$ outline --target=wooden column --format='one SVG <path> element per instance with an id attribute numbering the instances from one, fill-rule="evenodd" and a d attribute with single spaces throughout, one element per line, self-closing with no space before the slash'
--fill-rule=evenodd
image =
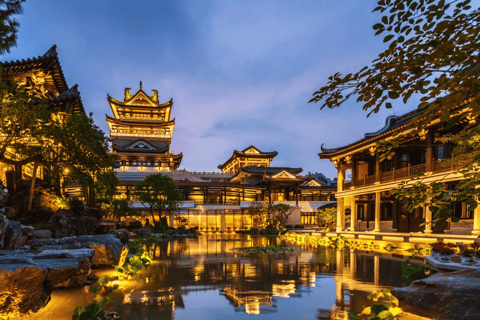
<path id="1" fill-rule="evenodd" d="M 375 192 L 375 213 L 374 211 L 375 217 L 375 229 L 372 231 L 376 232 L 380 232 L 380 226 L 381 208 L 381 192 Z"/>
<path id="2" fill-rule="evenodd" d="M 380 168 L 379 153 L 377 152 L 375 156 L 375 182 L 381 183 L 380 182 L 381 179 Z"/>
<path id="3" fill-rule="evenodd" d="M 426 141 L 427 141 L 426 156 L 426 172 L 432 172 L 433 170 L 433 154 L 432 143 L 432 139 L 431 135 L 428 135 Z"/>
<path id="4" fill-rule="evenodd" d="M 296 187 L 296 206 L 298 206 L 298 200 L 299 186 L 297 182 Z"/>
<path id="5" fill-rule="evenodd" d="M 427 205 L 426 207 L 425 205 L 425 226 L 424 233 L 429 234 L 433 232 L 432 229 L 432 213 Z"/>
<path id="6" fill-rule="evenodd" d="M 351 176 L 352 174 L 351 186 L 354 187 L 356 186 L 355 180 L 356 182 L 357 167 L 356 169 L 357 163 L 356 157 L 354 154 L 352 162 Z"/>
<path id="7" fill-rule="evenodd" d="M 352 232 L 356 230 L 357 214 L 357 206 L 355 202 L 355 196 L 352 196 L 351 203 L 351 222 L 350 231 L 352 231 Z"/>
<path id="8" fill-rule="evenodd" d="M 337 225 L 336 230 L 337 232 L 341 232 L 344 231 L 345 227 L 345 215 L 344 202 L 344 198 L 338 198 L 337 201 Z"/>
<path id="9" fill-rule="evenodd" d="M 339 192 L 343 191 L 343 186 L 345 178 L 344 167 L 342 164 L 338 164 L 337 181 L 337 192 Z"/>
<path id="10" fill-rule="evenodd" d="M 472 234 L 477 236 L 480 235 L 480 204 L 479 202 L 476 209 L 475 207 L 474 213 L 474 217 Z"/>

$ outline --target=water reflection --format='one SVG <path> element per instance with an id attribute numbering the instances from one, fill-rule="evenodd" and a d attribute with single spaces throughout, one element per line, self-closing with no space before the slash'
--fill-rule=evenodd
<path id="1" fill-rule="evenodd" d="M 291 247 L 301 248 L 302 252 L 262 256 L 243 254 L 231 250 L 236 247 L 244 246 L 277 245 L 281 244 L 279 238 L 271 238 L 234 235 L 205 235 L 195 239 L 191 239 L 163 242 L 155 248 L 155 256 L 152 268 L 145 273 L 144 280 L 139 282 L 137 289 L 132 292 L 122 291 L 115 292 L 108 309 L 117 311 L 125 319 L 226 319 L 245 319 L 255 315 L 255 319 L 347 319 L 347 313 L 351 310 L 362 310 L 367 303 L 367 294 L 375 290 L 404 285 L 400 279 L 400 262 L 406 258 L 400 256 L 376 254 L 372 252 L 340 251 L 330 248 L 322 247 L 314 248 L 307 244 L 287 244 Z M 239 239 L 242 241 L 215 241 L 219 239 Z M 46 309 L 51 309 L 55 302 L 55 297 Z M 71 314 L 63 319 L 71 319 Z"/>

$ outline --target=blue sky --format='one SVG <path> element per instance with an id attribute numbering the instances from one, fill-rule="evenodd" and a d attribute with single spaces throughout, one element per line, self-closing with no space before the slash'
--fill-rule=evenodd
<path id="1" fill-rule="evenodd" d="M 331 162 L 317 158 L 321 143 L 333 148 L 348 143 L 382 127 L 386 117 L 394 112 L 400 114 L 413 109 L 415 105 L 396 105 L 393 110 L 383 110 L 367 119 L 366 114 L 354 100 L 335 110 L 319 110 L 320 104 L 307 104 L 313 92 L 326 82 L 328 76 L 336 72 L 353 72 L 370 63 L 384 48 L 382 38 L 375 37 L 371 27 L 380 17 L 372 11 L 377 1 L 326 0 L 308 1 L 226 1 L 199 1 L 47 0 L 26 0 L 24 14 L 17 17 L 21 24 L 18 45 L 1 58 L 6 61 L 41 55 L 55 43 L 67 81 L 70 86 L 78 83 L 87 112 L 93 112 L 96 123 L 108 133 L 105 114 L 112 115 L 106 99 L 107 93 L 122 101 L 124 88 L 129 87 L 136 93 L 141 79 L 145 91 L 158 89 L 160 101 L 174 100 L 173 116 L 176 120 L 171 150 L 185 154 L 180 168 L 199 171 L 213 171 L 229 157 L 234 149 L 241 150 L 252 144 L 264 151 L 279 151 L 271 165 L 301 167 L 305 172 L 322 172 L 329 178 L 337 175 Z"/>

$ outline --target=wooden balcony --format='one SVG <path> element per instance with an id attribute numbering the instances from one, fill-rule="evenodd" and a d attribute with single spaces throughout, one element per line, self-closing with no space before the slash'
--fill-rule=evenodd
<path id="1" fill-rule="evenodd" d="M 426 171 L 426 163 L 413 166 L 409 166 L 401 169 L 394 169 L 390 171 L 380 173 L 380 177 L 377 179 L 375 175 L 360 177 L 353 182 L 343 182 L 343 190 L 349 189 L 353 186 L 357 188 L 373 185 L 376 183 L 386 183 L 396 181 L 405 180 L 417 176 L 423 175 Z M 474 154 L 467 154 L 464 160 L 456 163 L 445 165 L 445 161 L 449 159 L 441 160 L 436 160 L 432 161 L 432 167 L 431 172 L 437 173 L 460 170 L 472 161 Z"/>
<path id="2" fill-rule="evenodd" d="M 425 163 L 420 165 L 410 166 L 400 169 L 395 169 L 391 171 L 386 172 L 382 172 L 380 175 L 379 183 L 385 183 L 395 181 L 403 180 L 425 173 L 426 167 Z M 377 182 L 374 174 L 370 176 L 364 176 L 363 179 L 355 179 L 355 187 L 363 187 L 373 185 Z M 344 182 L 344 190 L 352 186 L 352 182 Z"/>
<path id="3" fill-rule="evenodd" d="M 472 161 L 473 160 L 468 158 L 464 160 L 457 163 L 453 163 L 448 165 L 445 165 L 445 161 L 449 159 L 442 160 L 439 160 L 433 161 L 432 170 L 435 173 L 440 172 L 455 171 L 460 169 L 464 167 Z M 467 156 L 472 156 L 473 158 L 473 154 L 467 154 Z"/>

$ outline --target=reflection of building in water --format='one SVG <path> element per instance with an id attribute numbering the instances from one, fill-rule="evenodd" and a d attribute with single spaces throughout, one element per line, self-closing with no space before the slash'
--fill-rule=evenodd
<path id="1" fill-rule="evenodd" d="M 403 260 L 402 256 L 397 258 L 391 255 L 386 259 L 380 259 L 380 254 L 373 252 L 368 253 L 364 252 L 350 250 L 349 252 L 335 251 L 336 255 L 336 273 L 334 278 L 336 286 L 336 301 L 330 310 L 320 309 L 317 317 L 319 320 L 336 319 L 349 319 L 348 314 L 351 311 L 361 312 L 365 306 L 372 304 L 367 297 L 371 292 L 378 290 L 383 290 L 402 285 L 400 270 L 398 263 Z M 390 283 L 389 287 L 383 284 Z M 398 265 L 394 266 L 395 262 Z"/>
<path id="2" fill-rule="evenodd" d="M 221 291 L 226 297 L 235 307 L 244 306 L 245 308 L 245 312 L 249 314 L 260 314 L 260 307 L 265 306 L 269 307 L 272 306 L 272 298 L 269 291 L 257 291 L 253 290 L 245 291 L 240 291 L 233 286 L 227 286 Z"/>
<path id="3" fill-rule="evenodd" d="M 219 237 L 211 235 L 202 237 L 197 240 L 190 239 L 160 243 L 155 249 L 155 259 L 151 269 L 146 272 L 146 279 L 140 290 L 125 297 L 126 310 L 132 314 L 136 312 L 164 312 L 164 319 L 177 308 L 188 307 L 188 299 L 184 297 L 194 292 L 217 291 L 225 297 L 236 311 L 257 314 L 277 312 L 277 307 L 282 299 L 291 299 L 300 298 L 307 292 L 313 292 L 318 275 L 330 275 L 334 283 L 335 303 L 327 310 L 318 310 L 317 319 L 348 319 L 347 314 L 351 311 L 361 311 L 369 302 L 366 296 L 373 291 L 402 285 L 398 271 L 401 258 L 390 255 L 385 260 L 377 253 L 347 251 L 338 251 L 333 248 L 322 248 L 316 251 L 306 250 L 294 254 L 261 256 L 246 255 L 235 252 L 232 248 L 242 246 L 277 245 L 276 239 L 268 243 L 268 238 L 252 237 L 245 237 L 240 241 L 216 241 Z M 235 236 L 229 235 L 224 237 L 234 240 Z"/>
<path id="4" fill-rule="evenodd" d="M 159 173 L 169 176 L 175 181 L 184 200 L 177 213 L 188 218 L 190 228 L 198 226 L 200 230 L 210 232 L 244 230 L 252 228 L 252 219 L 245 212 L 253 201 L 283 202 L 296 208 L 290 219 L 289 224 L 315 224 L 314 213 L 317 208 L 335 200 L 336 181 L 328 179 L 322 174 L 300 175 L 302 168 L 280 167 L 271 167 L 270 163 L 278 153 L 274 151 L 265 153 L 252 145 L 240 151 L 234 150 L 232 156 L 224 163 L 218 166 L 221 172 L 193 172 L 178 169 L 183 157 L 182 153 L 176 154 L 170 150 L 175 122 L 171 117 L 173 106 L 173 99 L 161 104 L 157 90 L 152 90 L 153 95 L 149 95 L 144 92 L 140 82 L 140 89 L 134 94 L 130 94 L 130 88 L 125 89 L 123 102 L 108 96 L 107 100 L 112 110 L 113 117 L 106 116 L 106 120 L 110 128 L 110 136 L 113 143 L 112 151 L 117 157 L 116 173 L 121 183 L 117 197 L 135 201 L 132 195 L 135 183 L 142 180 L 148 175 Z M 141 203 L 133 202 L 133 208 L 141 211 L 145 208 Z"/>
<path id="5" fill-rule="evenodd" d="M 195 291 L 219 290 L 232 304 L 236 310 L 252 314 L 276 312 L 276 299 L 285 298 L 300 298 L 305 290 L 297 290 L 301 287 L 309 288 L 316 282 L 316 275 L 322 272 L 332 273 L 334 269 L 334 263 L 327 268 L 316 261 L 314 252 L 301 252 L 290 254 L 269 255 L 264 257 L 241 254 L 231 249 L 242 246 L 277 245 L 278 239 L 273 240 L 257 237 L 244 237 L 244 241 L 214 241 L 218 238 L 213 235 L 193 240 L 162 242 L 156 247 L 154 262 L 150 270 L 146 272 L 146 279 L 140 290 L 125 297 L 123 303 L 127 304 L 127 310 L 152 310 L 173 311 L 178 307 L 183 307 L 184 303 L 181 297 Z M 157 288 L 168 288 L 160 292 Z"/>

